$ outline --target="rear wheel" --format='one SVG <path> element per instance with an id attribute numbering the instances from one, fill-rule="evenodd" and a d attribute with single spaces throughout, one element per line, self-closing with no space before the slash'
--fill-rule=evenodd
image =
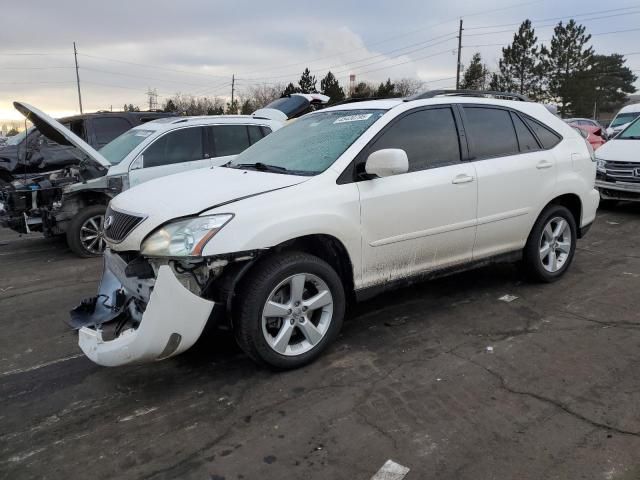
<path id="1" fill-rule="evenodd" d="M 236 338 L 241 348 L 255 361 L 280 369 L 290 369 L 302 366 L 317 358 L 337 336 L 342 326 L 345 308 L 345 296 L 343 286 L 339 276 L 327 263 L 317 257 L 303 253 L 285 253 L 268 258 L 249 273 L 249 278 L 243 283 L 235 312 L 234 325 Z"/>
<path id="2" fill-rule="evenodd" d="M 87 258 L 102 255 L 106 246 L 103 234 L 103 226 L 106 207 L 103 205 L 93 205 L 83 209 L 73 217 L 69 224 L 66 234 L 69 247 L 78 256 Z"/>
<path id="3" fill-rule="evenodd" d="M 559 205 L 550 205 L 540 215 L 533 227 L 524 250 L 524 263 L 528 273 L 532 279 L 544 282 L 552 282 L 560 278 L 567 270 L 573 259 L 576 247 L 577 233 L 576 222 L 572 214 L 566 207 Z"/>

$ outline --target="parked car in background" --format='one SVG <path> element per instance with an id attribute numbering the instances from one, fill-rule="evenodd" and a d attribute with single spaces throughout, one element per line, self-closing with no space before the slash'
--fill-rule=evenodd
<path id="1" fill-rule="evenodd" d="M 118 195 L 109 203 L 104 270 L 98 296 L 86 300 L 71 313 L 71 324 L 79 330 L 79 346 L 91 360 L 106 367 L 164 359 L 188 350 L 200 336 L 208 320 L 232 328 L 239 345 L 252 359 L 276 368 L 295 368 L 314 360 L 339 334 L 347 301 L 364 299 L 392 287 L 493 262 L 521 260 L 531 278 L 545 282 L 557 281 L 570 267 L 578 241 L 594 221 L 599 198 L 594 186 L 595 164 L 590 147 L 577 132 L 538 103 L 485 98 L 485 92 L 433 91 L 408 99 L 373 100 L 345 103 L 307 115 L 254 145 L 224 166 L 151 181 Z"/>
<path id="2" fill-rule="evenodd" d="M 22 132 L 10 138 L 5 146 L 0 148 L 0 185 L 9 183 L 17 176 L 22 176 L 26 174 L 39 174 L 78 164 L 77 153 L 73 153 L 74 146 L 59 144 L 48 138 L 35 127 L 31 127 L 26 132 Z M 62 118 L 58 121 L 95 149 L 99 149 L 126 131 L 133 127 L 156 119 L 176 115 L 171 113 L 157 112 L 98 112 L 94 113 Z"/>
<path id="3" fill-rule="evenodd" d="M 640 103 L 635 103 L 637 104 L 628 105 L 624 107 L 619 111 L 611 122 L 606 130 L 608 137 L 612 138 L 623 130 L 633 121 L 640 116 Z"/>
<path id="4" fill-rule="evenodd" d="M 636 118 L 629 126 L 608 142 L 597 151 L 597 171 L 596 184 L 604 204 L 613 205 L 621 200 L 632 201 L 640 201 L 640 118 Z"/>
<path id="5" fill-rule="evenodd" d="M 569 118 L 564 121 L 572 125 L 583 127 L 594 127 L 595 129 L 599 128 L 603 131 L 601 136 L 606 140 L 607 139 L 606 128 L 597 121 L 597 120 L 585 118 Z"/>
<path id="6" fill-rule="evenodd" d="M 48 235 L 65 234 L 69 246 L 77 255 L 85 257 L 100 255 L 104 248 L 103 225 L 106 206 L 115 195 L 131 187 L 155 178 L 194 169 L 210 167 L 227 163 L 243 150 L 284 125 L 286 121 L 328 101 L 328 97 L 318 94 L 294 94 L 289 97 L 279 99 L 250 115 L 189 117 L 171 117 L 154 120 L 130 129 L 97 151 L 72 131 L 34 107 L 23 103 L 14 102 L 16 109 L 29 119 L 48 140 L 67 147 L 77 158 L 75 165 L 40 176 L 14 180 L 2 193 L 0 211 L 4 210 L 0 223 L 19 232 L 41 231 Z M 161 202 L 168 211 L 175 198 Z"/>
<path id="7" fill-rule="evenodd" d="M 1 134 L 0 135 L 0 147 L 5 146 L 8 139 L 9 138 Z"/>
<path id="8" fill-rule="evenodd" d="M 602 146 L 606 141 L 603 137 L 603 131 L 601 127 L 579 125 L 574 123 L 568 123 L 573 127 L 580 132 L 583 137 L 592 147 L 595 150 Z"/>

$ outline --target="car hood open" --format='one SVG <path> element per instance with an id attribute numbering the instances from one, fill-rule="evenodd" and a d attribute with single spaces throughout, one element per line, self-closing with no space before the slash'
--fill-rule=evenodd
<path id="1" fill-rule="evenodd" d="M 112 165 L 108 160 L 86 142 L 63 125 L 40 110 L 24 102 L 13 102 L 14 107 L 28 120 L 32 122 L 37 129 L 46 137 L 52 141 L 61 145 L 74 146 L 91 161 L 96 166 L 101 169 L 109 169 Z"/>
<path id="2" fill-rule="evenodd" d="M 142 216 L 146 218 L 135 230 L 136 236 L 139 240 L 163 223 L 177 218 L 199 214 L 216 207 L 233 203 L 243 199 L 302 183 L 311 177 L 289 175 L 222 167 L 203 168 L 163 177 L 143 183 L 120 194 L 111 201 L 110 208 L 122 212 Z M 233 213 L 234 205 L 229 205 L 229 212 Z"/>

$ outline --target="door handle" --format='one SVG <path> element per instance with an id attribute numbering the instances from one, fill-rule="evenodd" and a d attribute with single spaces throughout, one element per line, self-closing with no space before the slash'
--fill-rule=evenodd
<path id="1" fill-rule="evenodd" d="M 553 167 L 553 163 L 550 162 L 546 160 L 541 160 L 536 166 L 537 169 L 547 169 Z"/>
<path id="2" fill-rule="evenodd" d="M 464 174 L 460 174 L 453 178 L 452 183 L 455 184 L 460 184 L 472 182 L 474 179 L 474 177 L 470 175 Z"/>

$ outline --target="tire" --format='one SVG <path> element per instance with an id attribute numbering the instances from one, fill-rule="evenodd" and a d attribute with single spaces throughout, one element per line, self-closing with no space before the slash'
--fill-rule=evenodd
<path id="1" fill-rule="evenodd" d="M 599 204 L 599 208 L 610 209 L 616 207 L 619 202 L 618 200 L 614 199 L 603 199 L 601 196 Z"/>
<path id="2" fill-rule="evenodd" d="M 102 230 L 106 208 L 104 205 L 93 205 L 83 209 L 72 218 L 68 226 L 66 233 L 67 243 L 69 247 L 74 253 L 80 257 L 86 258 L 99 256 L 103 253 L 105 246 Z M 92 234 L 87 235 L 86 227 L 94 231 L 94 224 L 97 235 L 95 238 L 95 243 L 92 243 L 94 239 L 88 239 Z M 87 237 L 86 241 L 83 237 Z"/>
<path id="3" fill-rule="evenodd" d="M 564 275 L 572 262 L 575 252 L 577 237 L 576 221 L 571 213 L 566 207 L 559 205 L 550 205 L 545 208 L 536 221 L 529 236 L 524 250 L 523 261 L 527 274 L 531 280 L 548 283 L 554 282 Z M 561 230 L 562 234 L 555 235 Z"/>
<path id="4" fill-rule="evenodd" d="M 239 295 L 234 305 L 234 333 L 239 346 L 257 363 L 281 370 L 298 368 L 316 359 L 338 336 L 344 319 L 345 305 L 345 294 L 341 279 L 331 266 L 319 258 L 305 253 L 289 252 L 268 257 L 249 272 L 239 289 Z M 280 316 L 263 316 L 268 306 L 273 314 L 283 314 Z M 317 298 L 315 303 L 308 302 L 312 298 Z M 277 338 L 285 339 L 281 342 L 276 342 Z M 302 299 L 298 305 L 295 299 Z M 328 301 L 332 303 L 319 306 Z"/>

